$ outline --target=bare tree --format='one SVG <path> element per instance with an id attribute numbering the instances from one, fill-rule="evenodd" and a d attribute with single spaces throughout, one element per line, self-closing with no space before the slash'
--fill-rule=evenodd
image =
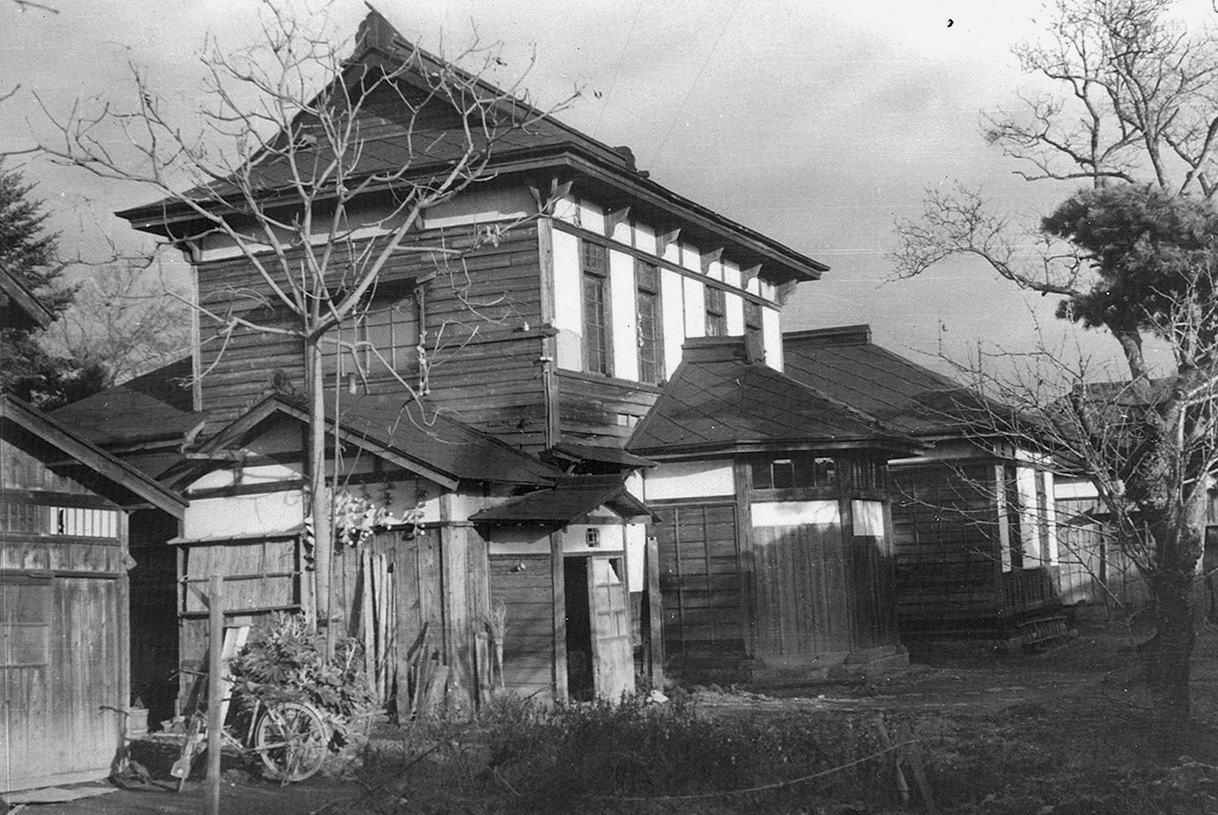
<path id="1" fill-rule="evenodd" d="M 308 459 L 319 621 L 329 619 L 333 513 L 327 503 L 324 357 L 328 351 L 383 358 L 369 341 L 345 339 L 338 329 L 366 309 L 384 268 L 401 253 L 420 253 L 440 264 L 456 263 L 515 224 L 486 227 L 458 246 L 407 240 L 429 208 L 448 201 L 491 175 L 491 159 L 503 139 L 536 123 L 544 114 L 528 103 L 520 81 L 494 87 L 480 76 L 502 62 L 497 48 L 476 44 L 449 59 L 436 59 L 406 44 L 375 10 L 360 29 L 353 58 L 346 58 L 328 28 L 328 7 L 287 12 L 282 3 L 262 0 L 260 42 L 251 48 L 228 51 L 209 39 L 201 56 L 206 74 L 201 126 L 176 121 L 141 70 L 132 65 L 132 102 L 125 107 L 107 100 L 79 105 L 65 117 L 47 111 L 61 138 L 40 146 L 45 154 L 108 179 L 138 184 L 164 197 L 160 207 L 196 224 L 188 234 L 174 234 L 171 244 L 196 253 L 202 245 L 226 244 L 257 272 L 258 289 L 234 290 L 222 305 L 194 304 L 202 320 L 216 324 L 220 343 L 244 331 L 300 341 L 310 424 Z M 391 103 L 403 132 L 390 149 L 371 146 L 381 104 Z M 418 386 L 398 376 L 398 383 L 407 398 L 418 398 Z M 436 130 L 437 111 L 450 123 Z"/>
<path id="2" fill-rule="evenodd" d="M 51 326 L 42 340 L 54 353 L 88 364 L 96 363 L 107 371 L 107 386 L 120 383 L 185 356 L 191 350 L 189 293 L 183 286 L 167 280 L 159 263 L 149 266 L 127 262 L 110 264 L 93 269 L 76 290 L 71 303 Z"/>
<path id="3" fill-rule="evenodd" d="M 1192 593 L 1203 548 L 1207 491 L 1216 473 L 1215 423 L 1218 241 L 1218 218 L 1209 202 L 1218 186 L 1213 157 L 1218 130 L 1218 52 L 1208 29 L 1195 37 L 1171 17 L 1169 0 L 1058 0 L 1041 41 L 1015 49 L 1025 69 L 1053 81 L 1065 91 L 1059 96 L 1024 99 L 1023 109 L 986 116 L 986 136 L 1021 164 L 1017 171 L 1024 179 L 1090 183 L 1041 221 L 1032 244 L 977 192 L 929 193 L 922 218 L 898 224 L 899 245 L 893 256 L 898 276 L 914 277 L 949 256 L 971 256 L 1020 288 L 1060 297 L 1058 316 L 1110 334 L 1120 346 L 1128 373 L 1128 380 L 1108 385 L 1085 381 L 1085 372 L 1048 359 L 1060 388 L 1053 395 L 1025 387 L 1004 388 L 1003 398 L 1016 401 L 1035 418 L 1039 433 L 1068 466 L 1094 480 L 1124 550 L 1148 580 L 1158 631 L 1149 645 L 1148 674 L 1160 734 L 1177 735 L 1189 711 L 1189 662 L 1193 645 Z M 1174 366 L 1168 371 L 1152 372 L 1143 348 L 1150 339 L 1172 350 Z"/>

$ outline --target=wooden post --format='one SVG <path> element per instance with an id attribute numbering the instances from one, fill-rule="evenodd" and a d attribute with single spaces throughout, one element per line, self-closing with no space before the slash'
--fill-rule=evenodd
<path id="1" fill-rule="evenodd" d="M 220 783 L 221 734 L 223 726 L 222 712 L 223 620 L 223 603 L 222 592 L 223 578 L 219 575 L 211 575 L 209 583 L 209 644 L 208 699 L 207 787 L 207 811 L 213 815 L 219 815 Z"/>
<path id="2" fill-rule="evenodd" d="M 660 569 L 658 553 L 658 538 L 653 534 L 648 534 L 646 541 L 645 571 L 646 585 L 645 593 L 649 626 L 647 630 L 650 678 L 654 689 L 662 689 L 664 683 L 663 604 L 660 589 Z"/>
<path id="3" fill-rule="evenodd" d="M 563 555 L 563 532 L 555 532 L 550 534 L 551 573 L 553 602 L 552 609 L 553 654 L 552 665 L 552 686 L 555 704 L 565 704 L 569 699 L 567 664 L 565 591 L 565 577 Z"/>

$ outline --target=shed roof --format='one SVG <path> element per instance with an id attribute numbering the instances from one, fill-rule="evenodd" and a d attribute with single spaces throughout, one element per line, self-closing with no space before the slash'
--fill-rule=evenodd
<path id="1" fill-rule="evenodd" d="M 46 328 L 54 320 L 54 316 L 20 279 L 0 266 L 0 315 L 4 326 L 23 328 Z"/>
<path id="2" fill-rule="evenodd" d="M 656 458 L 721 451 L 757 451 L 863 449 L 906 454 L 917 448 L 916 442 L 877 419 L 797 381 L 752 358 L 743 337 L 728 337 L 689 340 L 681 363 L 650 412 L 637 427 L 626 449 Z"/>
<path id="3" fill-rule="evenodd" d="M 450 488 L 463 480 L 550 487 L 561 475 L 560 471 L 501 441 L 442 414 L 427 414 L 414 399 L 388 395 L 345 396 L 337 431 L 344 443 L 354 444 L 384 459 Z M 259 433 L 265 422 L 276 416 L 287 416 L 301 422 L 308 422 L 307 408 L 294 401 L 277 395 L 266 398 L 202 445 L 198 453 L 204 454 L 242 446 Z M 328 401 L 326 420 L 332 430 L 336 426 L 332 402 Z"/>
<path id="4" fill-rule="evenodd" d="M 791 377 L 838 400 L 846 402 L 917 438 L 961 436 L 980 423 L 991 427 L 997 418 L 1009 414 L 1011 409 L 986 398 L 956 381 L 871 342 L 870 326 L 864 324 L 788 333 L 783 334 L 784 368 Z"/>
<path id="5" fill-rule="evenodd" d="M 650 519 L 656 517 L 643 502 L 631 495 L 620 476 L 576 476 L 562 478 L 554 487 L 540 490 L 515 498 L 504 504 L 482 510 L 470 517 L 474 523 L 521 525 L 565 525 L 603 506 L 614 512 L 625 520 Z"/>
<path id="6" fill-rule="evenodd" d="M 187 502 L 183 497 L 130 466 L 78 435 L 55 419 L 12 397 L 0 393 L 0 420 L 11 422 L 56 448 L 90 470 L 97 473 L 119 488 L 121 493 L 113 498 L 121 506 L 131 507 L 146 503 L 177 517 L 183 516 Z"/>
<path id="7" fill-rule="evenodd" d="M 729 249 L 743 264 L 765 264 L 766 273 L 781 281 L 817 279 L 828 266 L 666 189 L 635 168 L 630 150 L 609 146 L 452 65 L 410 43 L 373 9 L 360 26 L 355 52 L 345 63 L 340 82 L 354 90 L 372 72 L 401 70 L 392 89 L 383 85 L 368 98 L 361 114 L 368 120 L 362 130 L 374 134 L 362 141 L 351 181 L 380 173 L 394 177 L 373 188 L 385 194 L 410 179 L 435 176 L 463 151 L 464 126 L 457 114 L 416 116 L 405 102 L 422 103 L 432 91 L 428 78 L 453 70 L 469 84 L 470 92 L 488 99 L 501 99 L 498 112 L 529 125 L 495 136 L 495 141 L 482 146 L 491 148 L 490 171 L 501 177 L 514 173 L 537 173 L 539 178 L 581 175 L 581 189 L 617 206 L 629 204 L 636 215 L 680 223 L 683 238 Z M 199 213 L 176 197 L 118 212 L 138 229 L 179 238 L 191 236 Z M 290 176 L 285 159 L 266 152 L 251 164 L 251 176 L 267 203 L 282 195 L 284 205 L 292 204 Z M 223 180 L 186 192 L 187 196 L 208 206 L 234 207 L 237 212 L 244 206 L 235 184 Z M 297 150 L 298 160 L 311 161 L 313 151 L 320 167 L 328 164 L 324 137 L 311 148 L 306 142 Z M 281 133 L 274 143 L 281 151 L 286 139 Z M 304 133 L 310 123 L 301 117 Z"/>

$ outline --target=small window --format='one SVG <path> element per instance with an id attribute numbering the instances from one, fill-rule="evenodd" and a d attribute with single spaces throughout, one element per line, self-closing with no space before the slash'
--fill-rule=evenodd
<path id="1" fill-rule="evenodd" d="M 581 245 L 582 294 L 584 341 L 584 367 L 587 372 L 612 375 L 610 345 L 607 266 L 607 249 L 599 244 L 583 241 Z"/>
<path id="2" fill-rule="evenodd" d="M 837 468 L 835 460 L 828 457 L 797 456 L 788 458 L 778 458 L 752 463 L 753 488 L 757 490 L 800 489 L 831 487 L 837 485 Z"/>
<path id="3" fill-rule="evenodd" d="M 0 578 L 0 669 L 10 669 L 46 666 L 49 660 L 49 638 L 51 618 L 51 583 L 49 579 L 17 578 Z"/>
<path id="4" fill-rule="evenodd" d="M 709 337 L 726 336 L 727 330 L 725 292 L 717 287 L 708 285 L 703 288 L 705 293 L 706 335 Z"/>
<path id="5" fill-rule="evenodd" d="M 345 347 L 330 343 L 325 346 L 324 372 L 331 375 L 335 373 L 374 376 L 385 373 L 386 369 L 399 373 L 411 372 L 418 361 L 418 346 L 420 341 L 421 293 L 417 291 L 393 300 L 376 301 L 366 309 L 347 319 L 334 333 L 335 338 L 349 346 Z"/>

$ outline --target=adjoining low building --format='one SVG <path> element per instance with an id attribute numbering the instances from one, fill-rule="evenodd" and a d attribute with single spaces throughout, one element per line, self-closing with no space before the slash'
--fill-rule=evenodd
<path id="1" fill-rule="evenodd" d="M 88 442 L 57 421 L 11 397 L 0 395 L 0 675 L 4 692 L 4 712 L 0 719 L 0 792 L 106 778 L 130 731 L 131 706 L 129 604 L 129 528 L 133 514 L 150 511 L 180 518 L 187 504 L 183 498 Z"/>
<path id="2" fill-rule="evenodd" d="M 991 401 L 950 379 L 871 342 L 869 325 L 855 325 L 783 334 L 786 371 L 793 378 L 871 414 L 919 441 L 926 453 L 891 461 L 898 614 L 902 640 L 912 648 L 931 643 L 970 642 L 1003 650 L 1061 634 L 1066 629 L 1059 584 L 1061 559 L 1057 529 L 1053 466 L 1050 457 L 1019 442 L 1023 434 L 1003 432 L 1016 419 L 1009 408 Z"/>
<path id="3" fill-rule="evenodd" d="M 756 345 L 739 336 L 689 340 L 677 371 L 626 447 L 659 463 L 645 478 L 645 499 L 661 519 L 651 530 L 657 541 L 665 665 L 684 678 L 734 680 L 822 676 L 848 663 L 860 669 L 908 662 L 898 640 L 893 568 L 893 534 L 886 460 L 916 452 L 917 442 L 868 414 L 770 368 L 761 361 Z"/>

